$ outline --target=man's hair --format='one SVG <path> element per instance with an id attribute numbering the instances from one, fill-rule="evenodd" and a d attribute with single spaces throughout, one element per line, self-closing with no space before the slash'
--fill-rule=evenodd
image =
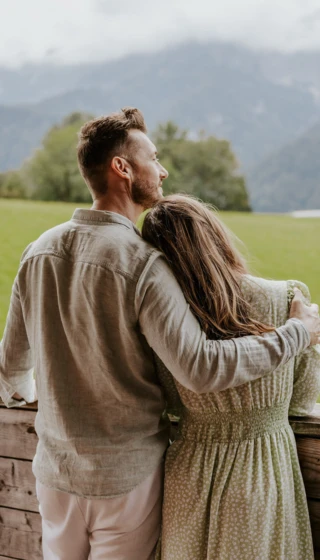
<path id="1" fill-rule="evenodd" d="M 89 183 L 93 190 L 101 194 L 105 192 L 106 188 L 105 177 L 106 166 L 116 154 L 122 151 L 128 139 L 128 134 L 131 129 L 135 129 L 146 133 L 147 131 L 143 115 L 137 108 L 125 107 L 119 112 L 97 118 L 86 123 L 81 129 L 79 133 L 79 140 L 77 148 L 78 161 L 81 172 L 84 177 Z"/>

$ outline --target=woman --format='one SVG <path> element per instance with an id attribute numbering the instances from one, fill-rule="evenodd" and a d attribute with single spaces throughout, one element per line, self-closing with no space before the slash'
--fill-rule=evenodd
<path id="1" fill-rule="evenodd" d="M 196 394 L 181 386 L 158 361 L 159 375 L 166 390 L 169 407 L 179 407 L 180 423 L 178 438 L 168 450 L 166 460 L 162 538 L 157 553 L 160 560 L 310 560 L 314 559 L 306 497 L 298 460 L 294 436 L 288 422 L 288 414 L 301 415 L 311 412 L 320 391 L 320 356 L 314 348 L 309 348 L 300 356 L 266 377 L 220 393 Z M 194 313 L 210 338 L 221 339 L 267 332 L 286 322 L 295 286 L 309 299 L 307 286 L 296 281 L 272 281 L 250 276 L 242 258 L 232 243 L 230 235 L 212 210 L 191 197 L 172 195 L 160 200 L 145 218 L 142 233 L 143 237 L 163 252 L 174 272 Z"/>

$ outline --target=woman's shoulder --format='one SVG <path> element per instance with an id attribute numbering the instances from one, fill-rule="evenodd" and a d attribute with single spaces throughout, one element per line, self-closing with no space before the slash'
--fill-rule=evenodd
<path id="1" fill-rule="evenodd" d="M 248 274 L 243 277 L 242 290 L 246 292 L 257 293 L 264 293 L 267 295 L 271 296 L 279 293 L 283 293 L 287 291 L 287 281 L 267 279 L 267 278 L 253 276 Z"/>
<path id="2" fill-rule="evenodd" d="M 287 320 L 289 308 L 294 295 L 294 288 L 296 287 L 300 289 L 306 300 L 310 300 L 310 296 L 308 288 L 305 284 L 297 280 L 274 280 L 248 275 L 243 277 L 242 288 L 242 292 L 247 301 L 251 304 L 252 308 L 260 319 L 264 318 L 264 320 L 276 325 L 281 325 Z"/>
<path id="3" fill-rule="evenodd" d="M 275 280 L 252 276 L 253 275 L 245 275 L 243 279 L 243 289 L 248 290 L 254 291 L 258 291 L 262 289 L 267 293 L 271 294 L 275 293 L 279 293 L 279 291 L 287 293 L 289 297 L 294 297 L 294 288 L 298 288 L 306 299 L 310 301 L 310 293 L 309 289 L 307 285 L 301 281 L 297 280 Z"/>

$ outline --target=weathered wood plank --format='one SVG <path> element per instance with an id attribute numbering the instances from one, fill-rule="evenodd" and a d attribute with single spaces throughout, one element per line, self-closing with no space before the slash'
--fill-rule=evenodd
<path id="1" fill-rule="evenodd" d="M 4 557 L 5 556 L 0 556 L 0 560 L 17 560 L 11 557 L 6 556 Z"/>
<path id="2" fill-rule="evenodd" d="M 17 560 L 13 558 L 12 557 L 4 556 L 0 556 L 0 560 Z"/>
<path id="3" fill-rule="evenodd" d="M 22 560 L 19 558 L 14 557 L 14 559 L 11 555 L 10 557 L 8 556 L 0 556 L 0 560 Z M 41 558 L 40 556 L 41 560 L 43 559 L 42 555 Z M 316 560 L 318 560 L 317 558 Z"/>
<path id="4" fill-rule="evenodd" d="M 290 422 L 293 430 L 295 434 L 300 435 L 304 435 L 320 437 L 320 404 L 316 404 L 313 411 L 309 416 L 305 417 L 291 417 Z"/>
<path id="5" fill-rule="evenodd" d="M 6 409 L 0 408 L 0 456 L 5 457 L 9 457 L 32 460 L 36 452 L 37 440 L 37 436 L 34 428 L 35 412 L 26 410 Z"/>
<path id="6" fill-rule="evenodd" d="M 320 405 L 317 404 L 313 412 L 309 417 L 293 418 L 290 419 L 292 428 L 296 435 L 297 448 L 298 452 L 301 469 L 308 498 L 308 504 L 315 551 L 315 560 L 320 560 L 320 466 Z"/>
<path id="7" fill-rule="evenodd" d="M 22 560 L 19 558 L 20 559 L 14 558 L 12 556 L 8 557 L 10 556 L 0 556 L 0 560 Z M 41 558 L 42 560 L 42 557 Z"/>
<path id="8" fill-rule="evenodd" d="M 297 436 L 296 440 L 299 459 L 307 495 L 309 498 L 320 499 L 320 439 L 316 438 Z"/>
<path id="9" fill-rule="evenodd" d="M 320 501 L 316 500 L 308 499 L 308 503 L 310 518 L 314 544 L 315 549 L 320 549 Z"/>
<path id="10" fill-rule="evenodd" d="M 24 510 L 38 512 L 38 502 L 36 497 L 35 484 L 35 478 L 32 472 L 32 462 L 3 458 L 0 457 L 0 506 L 2 506 Z"/>
<path id="11" fill-rule="evenodd" d="M 32 410 L 37 411 L 38 409 L 38 402 L 36 402 L 34 403 L 26 404 L 26 405 L 19 407 L 13 407 L 13 409 L 18 410 Z M 2 400 L 0 398 L 0 408 L 7 408 L 4 404 Z"/>
<path id="12" fill-rule="evenodd" d="M 35 513 L 28 513 L 21 511 L 4 508 L 0 507 L 0 531 L 1 553 L 6 556 L 23 560 L 42 560 L 42 551 L 41 520 L 40 515 Z"/>

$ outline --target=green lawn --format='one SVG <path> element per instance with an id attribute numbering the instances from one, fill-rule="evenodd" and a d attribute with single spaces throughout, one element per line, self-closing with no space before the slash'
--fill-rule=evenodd
<path id="1" fill-rule="evenodd" d="M 284 215 L 267 215 L 232 213 L 223 213 L 222 217 L 225 223 L 232 229 L 245 245 L 244 249 L 251 271 L 256 274 L 267 278 L 280 279 L 295 279 L 303 281 L 309 286 L 313 300 L 320 305 L 320 219 L 294 218 Z"/>
<path id="2" fill-rule="evenodd" d="M 282 279 L 292 278 L 301 280 L 308 284 L 314 301 L 320 303 L 320 219 L 296 219 L 282 215 L 262 215 L 235 213 L 222 213 L 221 216 L 225 222 L 246 245 L 246 253 L 252 272 L 269 278 Z M 10 297 L 11 286 L 18 266 L 20 256 L 25 246 L 45 230 L 69 219 L 75 207 L 75 204 L 14 201 L 0 199 L 0 334 L 3 330 Z"/>

